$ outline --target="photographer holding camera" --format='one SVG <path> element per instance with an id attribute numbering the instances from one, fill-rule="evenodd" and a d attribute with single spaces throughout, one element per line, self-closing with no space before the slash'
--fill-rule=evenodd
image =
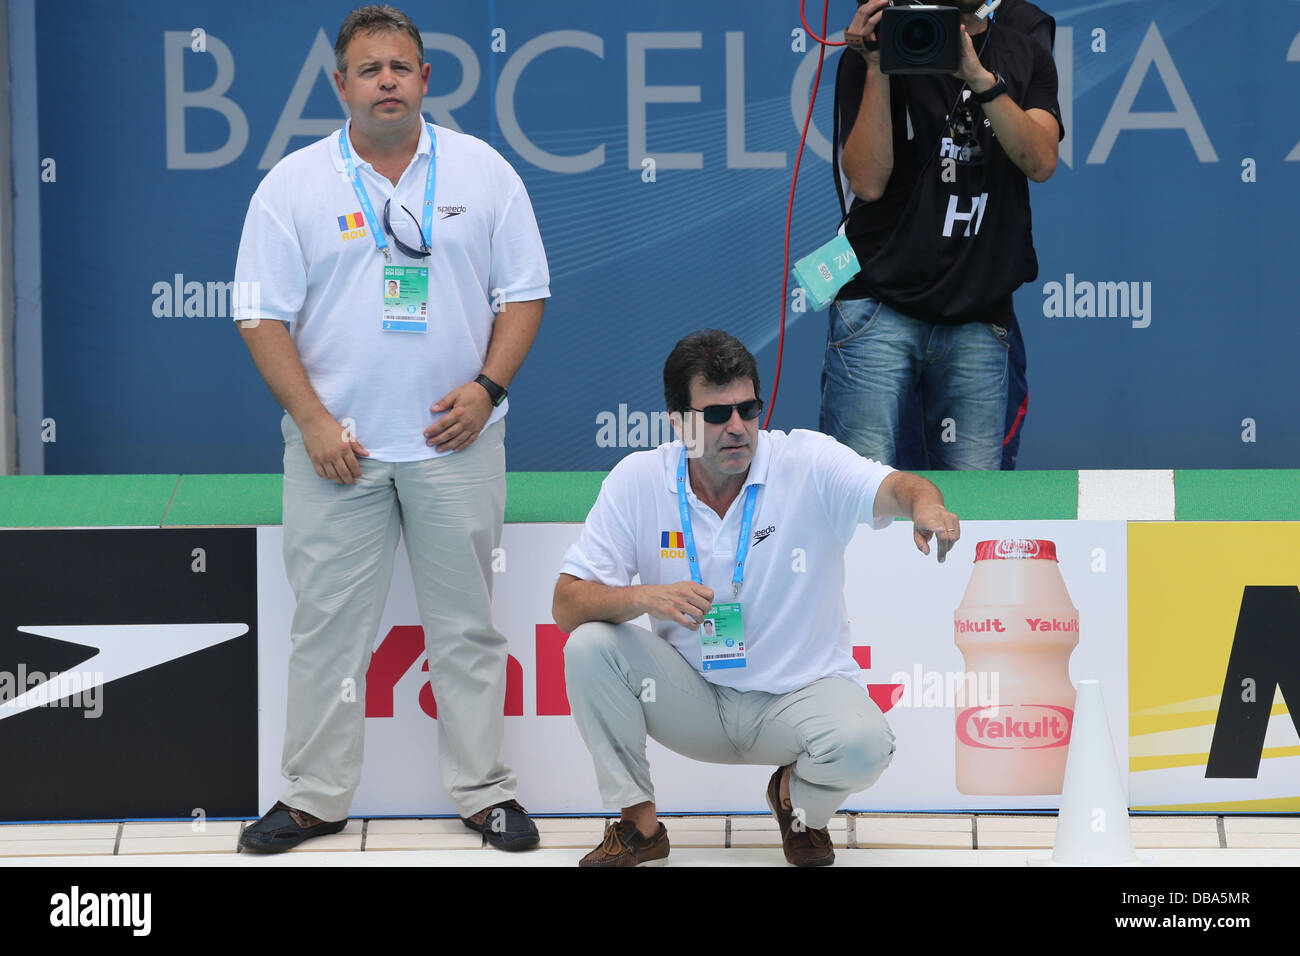
<path id="1" fill-rule="evenodd" d="M 961 26 L 945 39 L 945 21 L 922 8 L 894 8 L 892 29 L 880 29 L 889 0 L 866 0 L 844 33 L 851 51 L 842 56 L 837 84 L 842 151 L 838 170 L 852 192 L 845 232 L 861 264 L 861 273 L 841 290 L 832 308 L 823 377 L 820 429 L 867 457 L 896 464 L 900 421 L 910 394 L 919 391 L 930 468 L 995 469 L 1001 467 L 1008 422 L 1009 345 L 1016 328 L 1011 293 L 1037 276 L 1027 181 L 1044 182 L 1056 169 L 1058 143 L 1064 135 L 1057 99 L 1057 76 L 1050 52 L 1051 19 L 1025 0 L 1005 0 L 996 24 L 981 17 L 984 0 L 942 0 L 941 6 L 956 8 Z M 953 61 L 941 66 L 945 45 Z"/>

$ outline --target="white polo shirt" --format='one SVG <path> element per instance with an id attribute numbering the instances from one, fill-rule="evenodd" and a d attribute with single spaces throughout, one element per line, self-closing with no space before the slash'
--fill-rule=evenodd
<path id="1" fill-rule="evenodd" d="M 750 484 L 759 484 L 741 600 L 748 666 L 701 672 L 711 682 L 736 688 L 784 694 L 830 675 L 858 681 L 860 670 L 852 656 L 844 598 L 844 550 L 861 522 L 884 529 L 891 519 L 874 519 L 873 508 L 880 482 L 894 469 L 862 456 L 822 433 L 805 430 L 759 432 L 756 451 L 743 488 L 722 518 L 693 494 L 687 474 L 687 494 L 703 583 L 714 591 L 716 604 L 732 600 L 734 565 L 745 498 Z M 566 552 L 561 572 L 610 586 L 629 586 L 637 573 L 643 585 L 660 585 L 691 580 L 687 559 L 675 536 L 682 531 L 675 483 L 682 444 L 678 441 L 626 456 L 607 476 L 577 542 Z M 702 646 L 696 630 L 652 618 L 652 628 L 698 670 Z"/>
<path id="2" fill-rule="evenodd" d="M 379 461 L 425 460 L 443 454 L 424 444 L 423 431 L 437 419 L 428 408 L 453 389 L 473 381 L 483 368 L 495 318 L 492 293 L 498 289 L 501 303 L 549 297 L 549 270 L 529 198 L 519 175 L 492 147 L 477 138 L 436 126 L 436 175 L 431 257 L 422 260 L 405 257 L 388 237 L 394 265 L 429 267 L 429 320 L 427 334 L 381 330 L 383 258 L 371 232 L 383 224 L 366 222 L 340 152 L 338 132 L 285 157 L 266 175 L 251 200 L 241 239 L 235 277 L 237 283 L 257 282 L 257 302 L 240 301 L 234 319 L 269 318 L 287 322 L 308 378 L 326 408 L 337 420 L 353 419 L 357 440 Z M 389 220 L 407 245 L 418 248 L 418 227 L 399 206 L 422 218 L 431 142 L 427 128 L 422 128 L 417 153 L 395 186 L 351 149 L 375 215 L 382 218 L 385 200 L 393 199 Z M 489 423 L 506 415 L 507 403 L 493 410 Z"/>

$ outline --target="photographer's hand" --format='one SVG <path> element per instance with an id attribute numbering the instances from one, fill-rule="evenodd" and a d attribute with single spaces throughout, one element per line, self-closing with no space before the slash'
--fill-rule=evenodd
<path id="1" fill-rule="evenodd" d="M 845 41 L 848 46 L 866 59 L 868 64 L 878 69 L 879 65 L 878 37 L 877 32 L 882 10 L 889 5 L 889 0 L 869 0 L 859 6 L 850 24 L 845 30 Z"/>
<path id="2" fill-rule="evenodd" d="M 848 129 L 841 156 L 841 167 L 855 196 L 870 202 L 878 200 L 883 193 L 891 175 L 894 162 L 893 153 L 889 77 L 881 73 L 879 50 L 868 50 L 862 45 L 866 40 L 875 43 L 882 10 L 888 5 L 888 0 L 869 0 L 859 7 L 853 20 L 845 32 L 845 41 L 865 59 L 867 66 L 863 92 L 856 117 Z"/>
<path id="3" fill-rule="evenodd" d="M 1052 114 L 1042 108 L 1021 109 L 1007 92 L 980 106 L 990 124 L 997 143 L 1011 160 L 1033 182 L 1044 182 L 1054 173 L 1058 159 L 1058 122 Z M 985 93 L 997 83 L 996 79 L 978 60 L 970 37 L 962 25 L 962 58 L 956 76 L 966 82 L 973 93 Z"/>
<path id="4" fill-rule="evenodd" d="M 981 93 L 991 88 L 996 81 L 992 73 L 985 69 L 976 54 L 972 40 L 964 25 L 961 26 L 961 57 L 957 72 L 953 75 L 967 84 L 973 93 Z"/>

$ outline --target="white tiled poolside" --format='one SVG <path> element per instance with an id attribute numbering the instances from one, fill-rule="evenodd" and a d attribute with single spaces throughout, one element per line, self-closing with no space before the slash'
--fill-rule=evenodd
<path id="1" fill-rule="evenodd" d="M 243 821 L 206 821 L 198 832 L 189 822 L 158 823 L 20 824 L 0 826 L 0 866 L 147 866 L 152 865 L 335 866 L 572 866 L 602 838 L 604 817 L 534 817 L 543 838 L 539 850 L 507 854 L 485 846 L 481 836 L 466 829 L 457 819 L 354 818 L 341 833 L 311 840 L 286 854 L 242 854 L 236 845 Z M 1045 862 L 1051 855 L 1056 817 L 990 814 L 839 814 L 833 817 L 830 828 L 837 855 L 836 866 L 1022 866 Z M 1140 816 L 1130 818 L 1139 861 L 1148 866 L 1300 866 L 1300 817 Z M 672 841 L 672 866 L 785 866 L 774 819 L 763 815 L 663 817 Z"/>

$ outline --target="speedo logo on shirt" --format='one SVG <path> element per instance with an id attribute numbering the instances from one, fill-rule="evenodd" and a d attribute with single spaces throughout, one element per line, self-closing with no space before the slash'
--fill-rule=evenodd
<path id="1" fill-rule="evenodd" d="M 686 557 L 684 537 L 683 532 L 661 531 L 660 552 L 661 559 L 681 559 Z"/>
<path id="2" fill-rule="evenodd" d="M 457 205 L 453 206 L 436 206 L 437 211 L 442 214 L 442 218 L 445 219 L 460 215 L 467 212 L 467 207 L 463 205 Z"/>
<path id="3" fill-rule="evenodd" d="M 756 545 L 762 542 L 776 530 L 774 525 L 755 531 L 753 537 L 753 543 Z"/>
<path id="4" fill-rule="evenodd" d="M 342 239 L 346 241 L 365 237 L 367 233 L 362 212 L 358 212 L 336 217 Z"/>

